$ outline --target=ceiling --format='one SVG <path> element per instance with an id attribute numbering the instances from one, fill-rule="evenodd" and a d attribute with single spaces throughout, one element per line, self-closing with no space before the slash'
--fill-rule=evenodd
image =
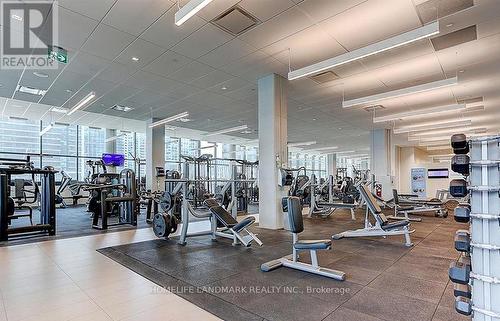
<path id="1" fill-rule="evenodd" d="M 241 138 L 255 139 L 257 135 L 257 80 L 266 74 L 277 73 L 286 77 L 290 66 L 295 69 L 344 53 L 424 25 L 417 6 L 442 1 L 451 2 L 455 0 L 215 0 L 179 28 L 174 23 L 174 15 L 178 8 L 175 0 L 59 0 L 59 45 L 69 51 L 69 63 L 54 70 L 39 70 L 49 76 L 45 78 L 36 77 L 33 70 L 1 70 L 0 75 L 0 96 L 7 98 L 2 105 L 4 115 L 20 113 L 11 99 L 32 103 L 29 107 L 46 105 L 71 108 L 90 92 L 95 91 L 98 97 L 84 111 L 70 116 L 49 114 L 61 122 L 75 122 L 78 117 L 89 117 L 95 122 L 109 123 L 108 117 L 122 117 L 139 121 L 170 116 L 188 110 L 192 119 L 181 126 L 202 131 L 214 131 L 247 123 L 254 134 L 234 134 Z M 485 110 L 466 114 L 475 127 L 484 127 L 493 132 L 500 130 L 497 120 L 500 112 L 500 0 L 474 0 L 474 6 L 439 18 L 441 36 L 472 25 L 477 25 L 477 40 L 436 51 L 428 38 L 332 69 L 339 78 L 321 85 L 309 78 L 290 81 L 289 86 L 289 141 L 318 141 L 318 147 L 335 145 L 349 150 L 366 148 L 369 144 L 368 133 L 373 128 L 397 126 L 430 121 L 424 118 L 403 122 L 372 124 L 373 113 L 360 108 L 341 108 L 342 100 L 361 97 L 458 75 L 459 84 L 452 87 L 379 102 L 386 108 L 377 112 L 378 116 L 409 110 L 451 104 L 461 99 L 482 96 Z M 209 22 L 235 4 L 259 20 L 259 25 L 237 36 L 232 35 Z M 43 98 L 14 91 L 18 84 L 48 90 Z M 125 113 L 110 109 L 116 104 L 134 107 L 132 111 Z M 396 143 L 408 146 L 407 135 L 397 135 Z M 439 119 L 465 117 L 456 114 L 441 115 Z M 49 117 L 46 111 L 39 116 Z"/>

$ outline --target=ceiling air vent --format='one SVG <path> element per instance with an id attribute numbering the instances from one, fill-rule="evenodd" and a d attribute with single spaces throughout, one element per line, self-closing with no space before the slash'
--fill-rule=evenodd
<path id="1" fill-rule="evenodd" d="M 462 29 L 456 31 L 448 34 L 431 39 L 431 41 L 436 51 L 442 50 L 448 48 L 472 41 L 477 40 L 477 29 L 475 25 Z"/>
<path id="2" fill-rule="evenodd" d="M 424 24 L 434 21 L 438 19 L 455 13 L 468 8 L 474 6 L 474 0 L 430 0 L 416 6 L 417 11 L 421 21 Z"/>
<path id="3" fill-rule="evenodd" d="M 483 106 L 475 106 L 473 107 L 467 107 L 465 110 L 466 113 L 473 112 L 484 111 L 485 109 L 485 107 Z"/>
<path id="4" fill-rule="evenodd" d="M 259 21 L 249 13 L 243 9 L 237 6 L 235 6 L 226 11 L 219 16 L 210 22 L 225 31 L 235 36 L 237 36 L 250 29 L 256 26 Z"/>
<path id="5" fill-rule="evenodd" d="M 327 71 L 311 76 L 310 78 L 314 81 L 319 84 L 322 84 L 333 81 L 340 78 L 339 77 L 339 76 L 332 71 Z"/>

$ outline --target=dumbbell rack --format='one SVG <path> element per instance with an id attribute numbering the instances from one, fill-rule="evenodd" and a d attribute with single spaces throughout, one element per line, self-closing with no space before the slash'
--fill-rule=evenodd
<path id="1" fill-rule="evenodd" d="M 452 275 L 452 269 L 458 270 L 463 276 L 460 280 L 462 284 L 455 284 L 456 310 L 460 313 L 473 316 L 473 321 L 500 321 L 500 193 L 500 136 L 473 139 L 468 142 L 470 150 L 470 158 L 468 182 L 468 191 L 470 198 L 470 213 L 466 204 L 456 210 L 456 219 L 463 222 L 469 221 L 470 225 L 469 231 L 458 231 L 455 240 L 455 247 L 463 253 L 459 263 L 450 266 L 450 279 Z M 457 215 L 462 217 L 457 219 Z"/>

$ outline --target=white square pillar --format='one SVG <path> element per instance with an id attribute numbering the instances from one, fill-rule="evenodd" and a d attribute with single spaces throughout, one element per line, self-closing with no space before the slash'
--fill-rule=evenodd
<path id="1" fill-rule="evenodd" d="M 163 190 L 164 186 L 164 181 L 162 180 L 157 183 L 156 172 L 156 167 L 165 167 L 165 126 L 162 125 L 151 128 L 150 124 L 160 119 L 152 119 L 147 122 L 146 135 L 146 189 L 154 191 L 158 190 Z"/>
<path id="2" fill-rule="evenodd" d="M 281 204 L 281 198 L 286 195 L 284 189 L 278 186 L 279 168 L 288 165 L 287 132 L 287 80 L 280 75 L 272 74 L 258 80 L 258 111 L 259 133 L 259 223 L 260 227 L 272 229 L 279 229 L 283 227 L 283 218 Z"/>

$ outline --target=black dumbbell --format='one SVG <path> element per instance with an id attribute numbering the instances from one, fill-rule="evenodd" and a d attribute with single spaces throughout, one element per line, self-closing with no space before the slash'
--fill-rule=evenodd
<path id="1" fill-rule="evenodd" d="M 461 297 L 457 297 L 455 303 L 455 310 L 459 313 L 463 315 L 470 316 L 472 313 L 472 304 L 470 299 L 469 298 Z"/>
<path id="2" fill-rule="evenodd" d="M 471 209 L 469 204 L 462 204 L 455 208 L 454 213 L 454 218 L 456 222 L 463 223 L 468 223 L 470 220 L 470 215 Z"/>
<path id="3" fill-rule="evenodd" d="M 450 182 L 449 193 L 454 197 L 464 197 L 468 195 L 467 182 L 463 179 L 455 179 Z"/>
<path id="4" fill-rule="evenodd" d="M 458 230 L 455 235 L 454 243 L 455 245 L 455 249 L 460 252 L 470 253 L 470 234 L 468 231 L 464 230 Z"/>
<path id="5" fill-rule="evenodd" d="M 452 157 L 451 164 L 451 168 L 454 172 L 468 176 L 470 173 L 470 166 L 469 168 L 470 161 L 470 157 L 467 155 L 455 155 Z"/>
<path id="6" fill-rule="evenodd" d="M 457 297 L 462 297 L 470 299 L 472 296 L 472 290 L 470 285 L 468 284 L 454 284 L 454 296 Z"/>
<path id="7" fill-rule="evenodd" d="M 451 145 L 455 154 L 465 154 L 469 153 L 469 145 L 467 141 L 466 135 L 462 134 L 456 134 L 451 137 Z"/>
<path id="8" fill-rule="evenodd" d="M 454 283 L 463 284 L 468 284 L 470 280 L 471 265 L 466 263 L 469 263 L 467 262 L 461 262 L 460 260 L 456 262 L 452 262 L 450 265 L 449 272 L 449 276 L 450 280 Z"/>

